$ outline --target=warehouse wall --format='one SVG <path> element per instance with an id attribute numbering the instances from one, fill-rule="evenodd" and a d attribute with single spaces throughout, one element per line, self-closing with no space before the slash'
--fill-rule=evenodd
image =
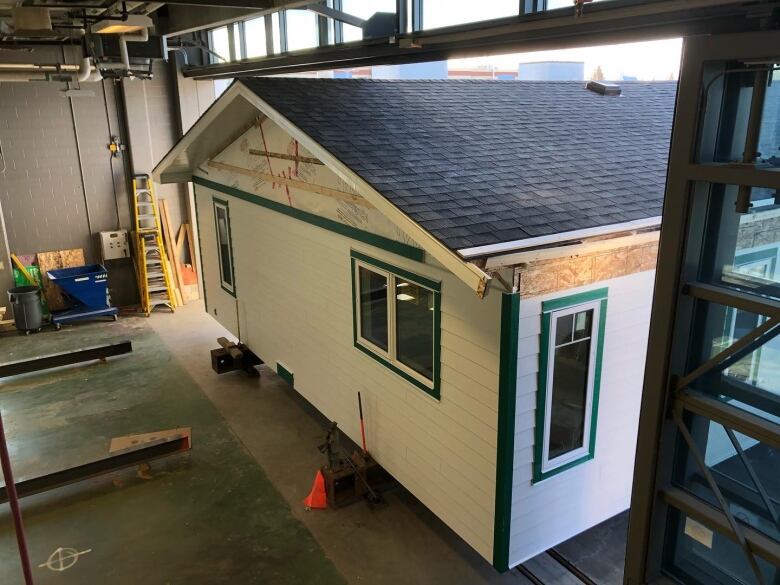
<path id="1" fill-rule="evenodd" d="M 200 91 L 198 104 L 209 105 L 208 82 L 179 91 L 175 86 L 176 72 L 166 62 L 156 61 L 153 80 L 122 80 L 80 84 L 93 96 L 69 99 L 62 96 L 67 83 L 29 82 L 0 82 L 0 136 L 7 167 L 6 173 L 0 174 L 0 202 L 10 251 L 19 254 L 83 247 L 88 262 L 100 260 L 96 233 L 121 227 L 130 230 L 132 223 L 132 201 L 128 181 L 131 172 L 148 173 L 180 136 L 182 124 L 179 114 L 178 97 L 189 100 L 188 92 Z M 187 186 L 166 185 L 158 188 L 158 196 L 168 199 L 174 228 L 189 220 Z M 23 60 L 50 63 L 63 61 L 63 51 L 58 49 L 37 49 Z M 6 268 L 0 268 L 0 291 L 11 287 L 12 277 L 8 257 L 0 237 L 0 258 Z M 118 135 L 128 148 L 117 158 L 111 158 L 107 147 L 113 135 Z M 75 63 L 80 55 L 72 48 L 65 51 L 66 62 Z M 21 62 L 18 54 L 0 55 L 0 62 Z M 134 277 L 122 278 L 125 289 L 134 289 Z M 123 110 L 126 106 L 129 126 L 124 128 Z M 133 302 L 134 293 L 132 297 L 114 301 L 121 304 Z"/>

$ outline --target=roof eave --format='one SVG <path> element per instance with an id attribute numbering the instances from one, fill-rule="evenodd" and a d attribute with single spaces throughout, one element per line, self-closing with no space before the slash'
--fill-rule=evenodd
<path id="1" fill-rule="evenodd" d="M 570 255 L 570 245 L 591 240 L 623 236 L 641 232 L 659 230 L 661 223 L 661 215 L 648 218 L 596 227 L 570 231 L 541 236 L 462 249 L 458 250 L 458 254 L 463 258 L 470 261 L 481 260 L 486 261 L 486 266 L 511 266 L 522 261 L 522 255 L 533 250 L 559 248 L 561 257 Z"/>

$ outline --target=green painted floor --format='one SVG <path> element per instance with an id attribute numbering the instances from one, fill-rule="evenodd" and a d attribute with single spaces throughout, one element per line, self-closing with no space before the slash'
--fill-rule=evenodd
<path id="1" fill-rule="evenodd" d="M 13 334 L 0 336 L 0 363 L 127 339 L 133 341 L 134 353 L 98 363 L 0 381 L 0 401 L 17 479 L 40 475 L 106 455 L 111 437 L 185 426 L 193 427 L 193 452 L 152 463 L 151 479 L 141 479 L 135 470 L 127 470 L 22 500 L 36 584 L 84 585 L 121 584 L 332 584 L 345 582 L 306 527 L 291 515 L 290 509 L 259 466 L 238 441 L 218 411 L 143 318 L 125 318 L 116 323 L 94 323 L 26 337 Z M 0 584 L 7 585 L 23 583 L 7 504 L 0 507 Z M 82 553 L 71 567 L 60 573 L 46 566 L 47 559 L 61 547 Z M 51 567 L 60 568 L 57 553 Z"/>

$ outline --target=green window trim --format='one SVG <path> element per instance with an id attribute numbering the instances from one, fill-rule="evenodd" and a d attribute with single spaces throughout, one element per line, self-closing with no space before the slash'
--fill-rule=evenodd
<path id="1" fill-rule="evenodd" d="M 535 430 L 534 458 L 532 482 L 537 483 L 593 459 L 595 454 L 598 411 L 607 307 L 608 287 L 542 302 L 542 316 Z M 593 323 L 592 330 L 598 334 L 593 366 L 593 380 L 590 393 L 591 397 L 589 428 L 585 429 L 587 444 L 586 452 L 577 458 L 550 469 L 543 471 L 544 453 L 544 445 L 546 433 L 546 413 L 548 394 L 548 376 L 552 322 L 552 316 L 555 312 L 587 304 L 598 306 L 598 321 Z"/>
<path id="2" fill-rule="evenodd" d="M 500 572 L 509 571 L 509 554 L 513 485 L 515 424 L 516 410 L 520 295 L 516 293 L 504 293 L 502 297 L 500 342 L 497 453 L 493 556 L 493 566 Z"/>
<path id="3" fill-rule="evenodd" d="M 311 213 L 247 192 L 194 175 L 191 180 L 196 184 L 282 214 L 315 226 L 364 243 L 394 254 L 419 262 L 423 262 L 425 258 L 425 251 L 417 247 L 382 236 L 378 235 Z"/>
<path id="4" fill-rule="evenodd" d="M 294 374 L 284 365 L 280 362 L 278 360 L 276 366 L 277 371 L 277 375 L 285 381 L 291 388 L 295 389 L 294 382 Z"/>
<path id="5" fill-rule="evenodd" d="M 216 240 L 218 249 L 217 255 L 218 259 L 219 267 L 220 285 L 222 289 L 233 297 L 237 296 L 237 292 L 235 273 L 234 248 L 233 249 L 232 230 L 229 208 L 229 203 L 225 200 L 213 197 L 212 202 L 214 214 Z M 224 207 L 226 215 L 230 264 L 230 270 L 232 282 L 229 287 L 223 279 L 224 272 L 222 265 L 222 258 L 219 230 L 217 211 L 218 207 Z"/>
<path id="6" fill-rule="evenodd" d="M 373 258 L 355 250 L 351 250 L 351 280 L 352 302 L 353 340 L 354 347 L 395 373 L 408 382 L 437 400 L 440 400 L 441 372 L 441 283 L 426 278 L 379 260 Z M 433 378 L 429 383 L 425 383 L 405 367 L 389 359 L 360 342 L 358 327 L 358 298 L 357 267 L 359 263 L 382 270 L 427 289 L 433 292 Z"/>
<path id="7" fill-rule="evenodd" d="M 202 234 L 199 213 L 198 198 L 199 196 L 197 188 L 193 187 L 193 197 L 195 209 L 195 218 L 197 233 L 197 243 L 199 256 L 201 260 L 200 267 L 200 280 L 203 291 L 205 313 L 209 313 L 206 285 L 206 278 L 203 259 Z M 194 257 L 192 260 L 194 267 L 197 261 Z"/>

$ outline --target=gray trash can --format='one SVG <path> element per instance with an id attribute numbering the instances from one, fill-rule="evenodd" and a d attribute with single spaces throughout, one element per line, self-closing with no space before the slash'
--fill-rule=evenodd
<path id="1" fill-rule="evenodd" d="M 41 292 L 39 287 L 35 286 L 21 286 L 8 290 L 8 297 L 13 309 L 16 329 L 27 333 L 40 330 L 43 322 L 43 310 L 41 302 Z"/>

